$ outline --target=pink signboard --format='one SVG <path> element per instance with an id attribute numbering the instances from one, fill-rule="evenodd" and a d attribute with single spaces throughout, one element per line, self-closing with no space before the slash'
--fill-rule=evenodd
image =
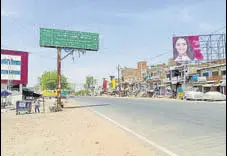
<path id="1" fill-rule="evenodd" d="M 201 53 L 200 45 L 199 36 L 180 36 L 176 37 L 173 37 L 173 58 L 175 62 L 188 62 L 196 60 L 200 61 L 203 60 L 203 55 Z"/>

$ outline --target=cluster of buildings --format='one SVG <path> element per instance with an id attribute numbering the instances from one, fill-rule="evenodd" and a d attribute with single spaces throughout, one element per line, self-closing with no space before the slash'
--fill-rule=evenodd
<path id="1" fill-rule="evenodd" d="M 118 77 L 110 76 L 110 80 L 103 79 L 103 85 L 98 87 L 93 87 L 92 94 L 100 94 L 100 92 L 119 92 L 119 95 L 124 96 L 144 96 L 148 97 L 159 96 L 172 96 L 176 97 L 186 91 L 199 91 L 205 93 L 209 91 L 216 91 L 220 92 L 226 96 L 226 60 L 218 60 L 207 63 L 176 64 L 176 63 L 173 59 L 169 59 L 168 64 L 148 65 L 146 61 L 137 62 L 137 68 L 127 68 L 129 67 L 120 68 Z M 12 91 L 14 99 L 13 101 L 22 100 L 22 90 L 27 86 L 28 80 L 28 53 L 19 51 L 1 49 L 1 90 L 8 90 Z M 81 83 L 79 88 L 84 87 Z"/>
<path id="2" fill-rule="evenodd" d="M 119 83 L 121 90 L 125 96 L 132 95 L 136 95 L 139 93 L 145 96 L 151 97 L 156 95 L 161 96 L 173 96 L 177 97 L 179 92 L 192 91 L 199 91 L 204 93 L 210 91 L 218 91 L 226 95 L 226 60 L 219 60 L 207 63 L 203 63 L 185 64 L 177 65 L 171 58 L 167 64 L 160 64 L 148 66 L 146 61 L 142 61 L 137 63 L 137 68 L 129 68 L 125 67 L 121 69 L 121 78 Z"/>

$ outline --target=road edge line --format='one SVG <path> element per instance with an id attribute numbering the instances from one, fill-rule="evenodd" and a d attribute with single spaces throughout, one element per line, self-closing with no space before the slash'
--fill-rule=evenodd
<path id="1" fill-rule="evenodd" d="M 120 124 L 112 119 L 101 113 L 90 108 L 87 108 L 91 111 L 99 115 L 105 119 L 109 121 L 115 125 L 119 127 L 125 131 L 128 132 L 133 135 L 149 144 L 163 152 L 169 155 L 170 156 L 178 156 L 178 155 L 163 147 L 152 141 L 141 135 L 126 127 Z"/>

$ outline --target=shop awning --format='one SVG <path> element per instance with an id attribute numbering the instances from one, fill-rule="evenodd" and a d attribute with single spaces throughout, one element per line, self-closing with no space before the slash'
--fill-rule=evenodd
<path id="1" fill-rule="evenodd" d="M 220 84 L 220 86 L 226 86 L 226 79 L 224 82 L 223 80 Z"/>
<path id="2" fill-rule="evenodd" d="M 32 91 L 27 88 L 23 88 L 22 91 L 22 95 L 28 97 L 36 97 L 37 98 L 43 96 L 40 94 L 36 93 Z"/>
<path id="3" fill-rule="evenodd" d="M 193 83 L 193 86 L 201 86 L 206 85 L 206 83 Z"/>
<path id="4" fill-rule="evenodd" d="M 9 91 L 6 90 L 2 91 L 1 92 L 1 96 L 5 96 L 5 97 L 10 95 L 13 94 Z"/>
<path id="5" fill-rule="evenodd" d="M 203 85 L 203 87 L 213 87 L 215 85 L 213 84 L 207 84 Z"/>

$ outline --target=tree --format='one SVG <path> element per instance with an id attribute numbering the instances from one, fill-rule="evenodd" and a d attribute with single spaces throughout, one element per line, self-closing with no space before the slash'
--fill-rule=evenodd
<path id="1" fill-rule="evenodd" d="M 85 89 L 89 89 L 95 85 L 96 85 L 96 81 L 97 82 L 93 77 L 94 76 L 87 76 L 86 79 L 86 84 L 84 86 Z"/>
<path id="2" fill-rule="evenodd" d="M 81 90 L 79 91 L 74 93 L 74 95 L 76 95 L 79 96 L 77 95 L 82 96 L 90 94 L 89 93 L 89 91 L 87 90 Z"/>
<path id="3" fill-rule="evenodd" d="M 58 77 L 57 79 L 58 74 L 57 71 L 47 71 L 49 72 L 44 72 L 40 78 L 38 78 L 40 84 L 40 88 L 42 89 L 49 90 L 54 90 L 58 88 Z M 70 83 L 67 82 L 67 78 L 63 75 L 61 75 L 61 89 L 71 89 L 71 87 Z"/>

